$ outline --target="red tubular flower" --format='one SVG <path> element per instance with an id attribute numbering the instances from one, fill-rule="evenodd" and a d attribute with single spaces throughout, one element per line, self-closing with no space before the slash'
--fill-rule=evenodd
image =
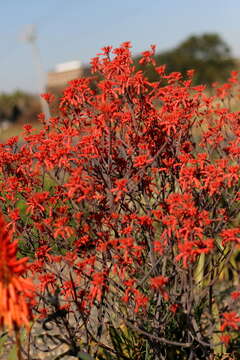
<path id="1" fill-rule="evenodd" d="M 236 300 L 240 298 L 240 291 L 235 291 L 231 293 L 231 298 L 234 300 Z"/>
<path id="2" fill-rule="evenodd" d="M 29 279 L 23 278 L 23 275 L 26 271 L 28 258 L 16 259 L 17 247 L 18 241 L 11 242 L 11 232 L 8 232 L 7 227 L 2 215 L 0 217 L 0 293 L 0 324 L 2 327 L 6 327 L 10 330 L 23 326 L 29 327 L 29 321 L 31 317 L 30 302 L 33 298 L 34 294 L 34 287 L 32 283 Z"/>
<path id="3" fill-rule="evenodd" d="M 148 303 L 149 299 L 138 290 L 136 288 L 134 291 L 135 305 L 134 313 L 135 311 L 135 313 L 139 312 L 140 309 L 144 310 L 146 307 Z"/>
<path id="4" fill-rule="evenodd" d="M 89 294 L 89 298 L 91 301 L 92 304 L 95 299 L 99 302 L 100 302 L 102 295 L 103 289 L 104 287 L 107 288 L 106 281 L 106 274 L 103 272 L 95 272 L 97 273 L 93 274 L 92 280 L 91 284 L 92 284 Z"/>
<path id="5" fill-rule="evenodd" d="M 133 165 L 135 166 L 133 167 L 139 167 L 144 166 L 152 162 L 154 160 L 152 159 L 148 159 L 148 156 L 146 155 L 138 155 L 140 156 L 136 156 L 134 160 L 135 161 Z"/>
<path id="6" fill-rule="evenodd" d="M 127 186 L 126 188 L 127 183 L 127 179 L 120 179 L 115 181 L 116 187 L 111 189 L 110 191 L 116 193 L 115 202 L 119 200 L 124 192 L 127 192 Z"/>
<path id="7" fill-rule="evenodd" d="M 240 323 L 240 318 L 237 314 L 236 312 L 230 312 L 228 313 L 223 313 L 223 320 L 221 326 L 221 330 L 224 331 L 226 327 L 227 328 L 231 328 L 238 331 Z"/>
<path id="8" fill-rule="evenodd" d="M 161 293 L 164 299 L 167 300 L 169 299 L 169 295 L 168 294 L 165 290 L 164 288 L 167 283 L 169 279 L 168 278 L 161 275 L 158 276 L 150 279 L 150 281 L 151 287 L 156 290 L 159 290 Z"/>
<path id="9" fill-rule="evenodd" d="M 220 338 L 221 341 L 226 345 L 228 345 L 231 340 L 231 336 L 229 335 L 222 335 Z"/>
<path id="10" fill-rule="evenodd" d="M 55 96 L 52 94 L 48 93 L 45 93 L 41 94 L 41 97 L 48 103 L 50 103 L 54 101 L 55 100 Z"/>

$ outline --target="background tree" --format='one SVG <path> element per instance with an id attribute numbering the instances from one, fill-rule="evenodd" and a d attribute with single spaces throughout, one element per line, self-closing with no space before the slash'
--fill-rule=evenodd
<path id="1" fill-rule="evenodd" d="M 23 123 L 35 121 L 37 115 L 41 112 L 41 108 L 39 102 L 38 97 L 32 94 L 29 94 L 23 91 L 16 91 L 11 93 L 0 93 L 0 121 L 4 120 L 8 120 L 13 122 L 18 121 Z"/>
<path id="2" fill-rule="evenodd" d="M 167 64 L 167 72 L 179 71 L 185 75 L 187 70 L 192 69 L 196 69 L 196 74 L 193 81 L 197 84 L 204 83 L 209 85 L 216 81 L 224 81 L 229 77 L 229 73 L 236 65 L 229 46 L 221 37 L 221 36 L 215 33 L 210 33 L 198 36 L 194 35 L 191 36 L 181 43 L 174 49 L 157 54 L 155 58 L 157 65 Z M 149 64 L 147 70 L 145 70 L 146 74 L 152 81 L 156 81 L 158 77 L 151 64 Z M 136 66 L 138 70 L 143 68 L 141 65 L 137 64 L 139 57 L 136 60 Z"/>

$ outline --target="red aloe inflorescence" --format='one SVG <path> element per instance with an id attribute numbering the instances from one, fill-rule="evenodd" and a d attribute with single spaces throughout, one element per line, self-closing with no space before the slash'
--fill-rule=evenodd
<path id="1" fill-rule="evenodd" d="M 29 329 L 29 323 L 31 319 L 31 302 L 34 296 L 34 287 L 32 281 L 24 277 L 27 269 L 27 264 L 28 258 L 17 259 L 17 255 L 18 240 L 12 241 L 11 242 L 12 234 L 8 229 L 2 215 L 0 217 L 0 294 L 0 322 L 1 326 L 11 330 L 24 326 Z"/>
<path id="2" fill-rule="evenodd" d="M 165 66 L 156 67 L 153 59 L 155 46 L 142 54 L 141 65 L 151 66 L 159 76 L 159 81 L 149 82 L 142 70 L 137 71 L 130 52 L 131 43 L 127 42 L 116 49 L 107 46 L 92 62 L 92 77 L 73 80 L 65 90 L 59 105 L 60 115 L 46 120 L 41 114 L 42 130 L 35 133 L 30 125 L 25 126 L 24 143 L 19 148 L 15 137 L 0 146 L 1 190 L 0 204 L 9 218 L 9 228 L 13 228 L 15 236 L 21 236 L 22 246 L 32 257 L 31 269 L 39 278 L 40 299 L 56 299 L 45 303 L 40 311 L 42 316 L 54 318 L 51 311 L 63 314 L 67 311 L 76 315 L 77 324 L 67 341 L 83 338 L 85 342 L 95 342 L 99 347 L 112 315 L 117 322 L 123 322 L 147 341 L 155 358 L 163 358 L 163 354 L 172 347 L 185 352 L 191 358 L 205 358 L 215 350 L 214 334 L 221 332 L 222 339 L 229 339 L 239 328 L 239 321 L 229 287 L 239 285 L 239 273 L 237 261 L 240 233 L 238 224 L 240 159 L 239 125 L 240 113 L 232 110 L 229 98 L 240 95 L 237 75 L 234 71 L 226 86 L 215 86 L 213 95 L 208 95 L 204 86 L 192 86 L 193 70 L 184 75 L 175 72 L 167 75 Z M 62 315 L 62 325 L 66 327 L 66 318 Z M 115 354 L 110 344 L 107 350 Z M 52 101 L 48 93 L 44 99 Z"/>

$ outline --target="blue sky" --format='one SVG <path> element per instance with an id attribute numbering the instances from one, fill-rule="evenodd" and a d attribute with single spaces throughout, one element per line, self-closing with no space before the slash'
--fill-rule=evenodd
<path id="1" fill-rule="evenodd" d="M 150 44 L 156 44 L 159 52 L 175 46 L 191 34 L 200 34 L 204 32 L 217 32 L 224 38 L 231 47 L 234 55 L 240 57 L 240 0 L 234 0 L 147 0 L 47 0 L 9 0 L 7 4 L 6 0 L 0 0 L 1 9 L 0 34 L 0 91 L 10 92 L 16 89 L 20 89 L 37 93 L 38 83 L 35 66 L 30 45 L 22 40 L 22 35 L 29 24 L 36 24 L 38 37 L 37 41 L 42 60 L 44 70 L 49 71 L 58 63 L 74 60 L 80 60 L 85 64 L 99 52 L 100 48 L 106 45 L 116 46 L 125 41 L 131 41 L 133 45 L 133 52 L 138 53 L 147 49 Z"/>

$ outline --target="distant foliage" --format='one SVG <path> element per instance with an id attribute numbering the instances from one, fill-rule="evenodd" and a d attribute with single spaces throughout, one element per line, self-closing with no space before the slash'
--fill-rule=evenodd
<path id="1" fill-rule="evenodd" d="M 195 69 L 197 72 L 194 78 L 194 84 L 199 84 L 203 83 L 209 85 L 217 81 L 222 82 L 227 80 L 229 72 L 234 69 L 236 65 L 230 50 L 230 48 L 227 44 L 218 34 L 211 34 L 195 35 L 189 37 L 175 48 L 171 50 L 158 53 L 155 57 L 156 64 L 159 65 L 166 64 L 168 72 L 178 71 L 185 75 L 188 69 Z M 153 67 L 150 64 L 145 71 L 147 77 L 153 81 L 158 81 Z M 137 68 L 141 68 L 141 66 L 137 66 Z"/>
<path id="2" fill-rule="evenodd" d="M 17 91 L 12 93 L 0 93 L 0 122 L 3 120 L 8 120 L 12 122 L 20 122 L 25 123 L 32 122 L 36 120 L 37 116 L 41 110 L 39 98 L 36 96 L 20 91 Z"/>

